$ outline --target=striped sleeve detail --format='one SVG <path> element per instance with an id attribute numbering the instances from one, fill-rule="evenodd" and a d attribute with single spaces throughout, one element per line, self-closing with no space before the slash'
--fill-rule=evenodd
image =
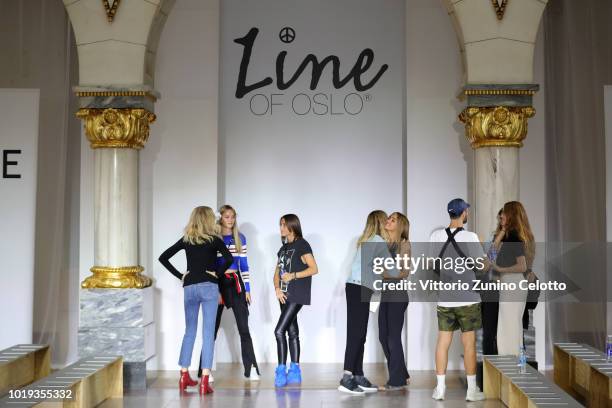
<path id="1" fill-rule="evenodd" d="M 245 285 L 245 290 L 250 293 L 250 275 L 248 263 L 247 252 L 247 244 L 245 236 L 241 233 L 240 236 L 242 246 L 242 250 L 239 256 L 238 260 L 240 273 L 243 281 Z"/>

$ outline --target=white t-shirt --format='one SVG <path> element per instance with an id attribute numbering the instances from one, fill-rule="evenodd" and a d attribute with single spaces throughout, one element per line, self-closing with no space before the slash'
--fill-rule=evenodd
<path id="1" fill-rule="evenodd" d="M 476 243 L 481 244 L 481 242 L 477 234 L 471 231 L 461 230 L 455 236 L 455 241 L 460 242 Z M 469 253 L 465 254 L 466 256 L 474 259 L 483 257 L 487 257 L 483 249 L 482 251 L 476 249 L 478 248 L 482 249 L 483 246 L 469 245 L 467 246 Z M 430 237 L 430 242 L 447 242 L 448 236 L 444 228 L 433 232 Z M 437 306 L 448 307 L 456 307 L 467 306 L 481 302 L 445 302 L 439 301 Z M 438 253 L 429 255 L 436 258 L 439 254 Z M 450 231 L 454 232 L 456 228 L 451 228 Z"/>

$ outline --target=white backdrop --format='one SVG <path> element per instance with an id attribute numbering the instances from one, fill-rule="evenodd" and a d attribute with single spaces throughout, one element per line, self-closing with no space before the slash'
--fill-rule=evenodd
<path id="1" fill-rule="evenodd" d="M 366 216 L 371 210 L 402 211 L 403 193 L 403 163 L 404 5 L 402 0 L 387 0 L 374 3 L 368 0 L 303 1 L 270 0 L 251 2 L 225 0 L 221 3 L 220 108 L 220 200 L 232 204 L 238 210 L 240 226 L 247 237 L 254 300 L 250 319 L 257 332 L 255 339 L 256 353 L 261 361 L 276 362 L 276 346 L 273 333 L 279 314 L 279 307 L 274 295 L 272 278 L 280 242 L 278 224 L 281 214 L 293 212 L 301 218 L 305 238 L 310 242 L 320 273 L 313 278 L 312 305 L 303 309 L 298 316 L 303 362 L 337 362 L 343 360 L 346 328 L 344 284 L 348 275 L 356 238 L 363 228 Z M 385 65 L 389 67 L 369 90 L 357 90 L 352 81 L 337 90 L 332 84 L 332 63 L 326 67 L 315 90 L 310 89 L 312 65 L 308 66 L 296 82 L 287 89 L 278 88 L 275 62 L 280 52 L 287 52 L 283 69 L 285 82 L 292 76 L 307 55 L 312 54 L 320 61 L 330 55 L 338 56 L 340 77 L 344 79 L 365 49 L 371 49 L 374 56 L 371 66 L 361 77 L 362 84 L 370 82 Z M 273 82 L 240 98 L 235 95 L 244 47 L 233 41 L 245 36 L 253 27 L 259 30 L 253 46 L 246 78 L 248 85 L 269 76 Z M 225 351 L 226 337 L 237 338 L 233 316 L 228 314 L 218 348 L 220 361 L 230 356 L 239 361 L 238 347 Z M 380 348 L 374 340 L 368 343 L 365 361 L 376 361 Z M 286 44 L 279 38 L 287 31 L 296 37 Z"/>
<path id="2" fill-rule="evenodd" d="M 32 339 L 33 289 L 34 263 L 37 149 L 38 144 L 39 89 L 0 89 L 0 176 L 0 262 L 0 283 L 3 293 L 0 299 L 0 320 L 4 325 L 0 339 L 0 349 L 20 343 L 30 343 Z M 21 152 L 4 155 L 10 150 Z M 19 178 L 5 177 L 18 174 Z"/>

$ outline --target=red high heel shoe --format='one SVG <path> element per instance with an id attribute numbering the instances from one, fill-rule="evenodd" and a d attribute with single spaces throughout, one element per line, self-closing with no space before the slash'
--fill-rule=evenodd
<path id="1" fill-rule="evenodd" d="M 185 391 L 186 387 L 190 387 L 198 385 L 198 382 L 192 379 L 190 376 L 188 371 L 181 371 L 180 375 L 179 384 L 179 388 L 180 392 Z"/>
<path id="2" fill-rule="evenodd" d="M 200 395 L 213 393 L 214 391 L 212 387 L 210 386 L 209 381 L 209 375 L 204 375 L 201 380 L 199 390 Z"/>

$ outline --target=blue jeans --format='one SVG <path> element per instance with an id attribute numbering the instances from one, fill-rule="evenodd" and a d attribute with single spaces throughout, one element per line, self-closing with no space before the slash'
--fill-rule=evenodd
<path id="1" fill-rule="evenodd" d="M 212 368 L 214 349 L 214 345 L 215 325 L 219 292 L 218 284 L 209 282 L 204 282 L 184 287 L 185 333 L 183 338 L 179 361 L 179 365 L 186 368 L 190 366 L 197 329 L 199 309 L 201 304 L 203 319 L 203 326 L 202 331 L 203 335 L 202 354 L 200 365 L 201 369 L 208 369 Z"/>

